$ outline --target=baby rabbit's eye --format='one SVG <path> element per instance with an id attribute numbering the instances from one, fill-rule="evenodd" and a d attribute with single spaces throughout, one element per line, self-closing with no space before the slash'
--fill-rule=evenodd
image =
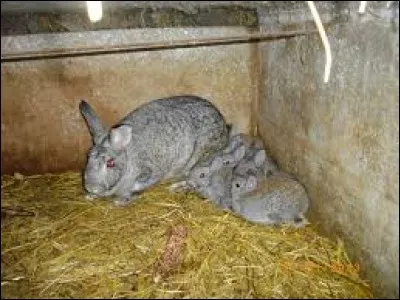
<path id="1" fill-rule="evenodd" d="M 111 158 L 107 160 L 106 163 L 107 167 L 110 168 L 114 167 L 115 165 L 114 159 Z"/>
<path id="2" fill-rule="evenodd" d="M 204 178 L 205 176 L 204 172 L 203 174 L 202 172 L 199 176 L 200 178 Z"/>
<path id="3" fill-rule="evenodd" d="M 236 187 L 238 187 L 239 189 L 240 185 L 239 183 L 238 183 L 236 183 Z"/>

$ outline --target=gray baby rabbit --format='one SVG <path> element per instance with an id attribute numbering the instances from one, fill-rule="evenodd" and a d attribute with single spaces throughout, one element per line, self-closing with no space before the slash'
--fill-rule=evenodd
<path id="1" fill-rule="evenodd" d="M 232 129 L 234 128 L 233 126 L 230 132 L 230 133 L 228 146 L 222 151 L 225 153 L 229 153 L 236 149 L 238 147 L 242 145 L 244 145 L 247 151 L 252 147 L 259 147 L 261 150 L 263 147 L 261 140 L 258 139 L 242 133 L 236 133 L 236 130 Z"/>
<path id="2" fill-rule="evenodd" d="M 169 188 L 171 192 L 194 191 L 199 189 L 204 186 L 208 185 L 210 177 L 212 173 L 211 166 L 212 162 L 216 155 L 211 156 L 206 159 L 200 160 L 190 171 L 188 176 L 186 180 L 183 180 L 172 184 Z"/>
<path id="3" fill-rule="evenodd" d="M 210 156 L 226 147 L 228 142 L 228 129 L 223 116 L 211 102 L 195 96 L 176 96 L 151 101 L 135 109 L 109 130 L 105 127 L 87 102 L 81 100 L 79 108 L 88 126 L 93 142 L 93 147 L 89 150 L 87 163 L 84 172 L 84 186 L 91 196 L 117 196 L 116 204 L 122 204 L 131 199 L 133 195 L 165 179 L 175 181 L 186 179 L 191 169 L 197 162 Z"/>
<path id="4" fill-rule="evenodd" d="M 309 207 L 309 199 L 303 186 L 290 176 L 281 172 L 266 178 L 258 178 L 258 182 L 256 176 L 243 176 L 237 175 L 233 177 L 231 189 L 233 211 L 242 216 L 249 221 L 257 223 L 272 225 L 289 224 L 296 227 L 304 227 L 308 222 L 305 215 Z"/>
<path id="5" fill-rule="evenodd" d="M 225 209 L 232 210 L 231 189 L 231 185 L 233 173 L 233 167 L 229 165 L 224 165 L 224 160 L 220 157 L 216 157 L 213 161 L 210 168 L 211 172 L 208 180 L 208 184 L 198 189 L 198 192 L 204 197 L 208 199 L 215 204 Z"/>
<path id="6" fill-rule="evenodd" d="M 266 152 L 263 148 L 262 150 L 258 150 L 245 156 L 244 159 L 239 162 L 235 168 L 234 173 L 240 175 L 253 175 L 257 177 L 267 177 L 279 171 L 278 167 L 272 159 L 267 156 Z"/>
<path id="7" fill-rule="evenodd" d="M 197 191 L 205 187 L 209 184 L 210 180 L 213 170 L 210 165 L 202 165 L 196 167 L 190 172 L 188 180 L 186 181 L 188 186 L 193 190 L 197 190 Z"/>
<path id="8" fill-rule="evenodd" d="M 209 184 L 209 180 L 212 174 L 222 167 L 232 168 L 236 166 L 238 162 L 242 159 L 245 153 L 245 147 L 240 146 L 231 153 L 226 153 L 226 154 L 221 151 L 216 152 L 211 158 L 205 161 L 200 162 L 191 170 L 188 178 L 185 187 L 189 186 L 196 190 L 198 190 L 208 185 Z"/>
<path id="9" fill-rule="evenodd" d="M 221 151 L 216 153 L 215 158 L 220 157 L 222 161 L 223 166 L 232 168 L 236 166 L 244 157 L 246 152 L 246 147 L 243 145 L 239 145 L 239 146 L 230 152 Z"/>
<path id="10" fill-rule="evenodd" d="M 172 184 L 169 188 L 170 192 L 175 192 L 190 191 L 194 189 L 194 184 L 197 182 L 202 182 L 205 180 L 202 178 L 195 179 L 203 173 L 206 174 L 211 170 L 206 169 L 210 167 L 214 159 L 218 157 L 222 158 L 223 166 L 231 167 L 235 167 L 238 163 L 244 156 L 246 152 L 246 147 L 243 145 L 239 145 L 237 147 L 228 152 L 223 149 L 213 153 L 215 154 L 199 161 L 193 168 L 190 172 L 188 180 L 180 181 Z M 230 134 L 232 130 L 232 125 L 228 124 L 227 127 Z M 190 180 L 195 181 L 191 183 Z"/>
<path id="11" fill-rule="evenodd" d="M 258 176 L 268 176 L 278 171 L 278 168 L 274 161 L 266 154 L 263 143 L 260 138 L 248 135 L 242 133 L 238 134 L 234 134 L 230 133 L 229 142 L 227 147 L 222 151 L 225 153 L 231 152 L 235 149 L 240 146 L 244 146 L 246 150 L 243 160 L 241 160 L 240 164 L 237 168 L 238 172 L 242 174 L 249 172 L 254 173 Z"/>

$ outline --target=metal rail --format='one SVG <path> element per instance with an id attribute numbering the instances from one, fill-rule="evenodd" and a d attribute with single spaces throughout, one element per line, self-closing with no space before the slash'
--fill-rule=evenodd
<path id="1" fill-rule="evenodd" d="M 273 33 L 256 33 L 243 36 L 224 37 L 201 39 L 192 39 L 168 41 L 147 43 L 130 44 L 115 46 L 89 47 L 79 48 L 52 49 L 39 51 L 31 51 L 15 53 L 1 53 L 1 62 L 7 62 L 31 60 L 46 59 L 50 59 L 68 57 L 98 55 L 146 51 L 150 51 L 166 49 L 189 48 L 203 46 L 230 45 L 228 44 L 250 43 L 282 39 L 318 33 L 318 30 L 309 30 L 307 31 L 292 31 Z"/>

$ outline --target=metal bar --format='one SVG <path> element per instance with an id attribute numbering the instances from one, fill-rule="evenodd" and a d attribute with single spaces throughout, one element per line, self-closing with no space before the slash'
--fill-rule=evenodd
<path id="1" fill-rule="evenodd" d="M 144 51 L 150 51 L 166 49 L 189 48 L 203 46 L 228 45 L 229 44 L 248 43 L 282 39 L 311 34 L 318 33 L 318 30 L 310 30 L 306 31 L 292 31 L 276 33 L 262 33 L 250 34 L 245 36 L 225 37 L 202 39 L 192 39 L 172 41 L 134 44 L 130 44 L 117 46 L 89 47 L 81 48 L 50 49 L 48 50 L 14 53 L 1 53 L 1 62 L 6 62 L 30 60 L 47 59 L 67 57 L 98 55 Z"/>

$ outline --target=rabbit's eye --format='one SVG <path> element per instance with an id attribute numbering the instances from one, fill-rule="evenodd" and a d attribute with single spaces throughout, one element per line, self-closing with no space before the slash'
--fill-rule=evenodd
<path id="1" fill-rule="evenodd" d="M 106 163 L 107 167 L 110 168 L 114 167 L 115 165 L 114 159 L 111 158 L 107 160 Z"/>
<path id="2" fill-rule="evenodd" d="M 240 185 L 239 183 L 238 183 L 236 183 L 236 187 L 238 187 L 239 189 Z"/>
<path id="3" fill-rule="evenodd" d="M 204 172 L 203 174 L 202 172 L 199 176 L 200 178 L 204 178 L 205 176 Z"/>

